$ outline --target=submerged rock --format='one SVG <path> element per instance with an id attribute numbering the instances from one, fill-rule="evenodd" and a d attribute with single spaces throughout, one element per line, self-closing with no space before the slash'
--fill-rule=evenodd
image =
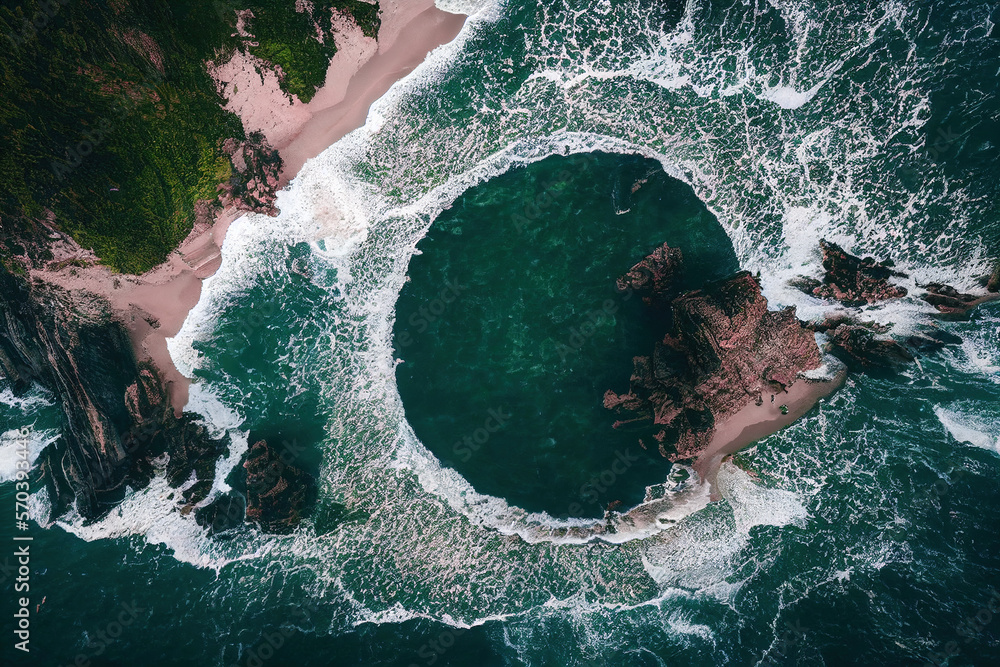
<path id="1" fill-rule="evenodd" d="M 210 535 L 221 533 L 243 526 L 246 512 L 246 499 L 236 491 L 230 491 L 218 497 L 207 505 L 196 510 L 195 515 L 197 523 L 203 527 L 207 528 Z"/>
<path id="2" fill-rule="evenodd" d="M 1000 262 L 998 262 L 992 274 L 990 275 L 986 285 L 988 291 L 992 293 L 1000 292 Z"/>
<path id="3" fill-rule="evenodd" d="M 628 393 L 620 394 L 610 390 L 604 396 L 605 407 L 625 416 L 614 427 L 652 426 L 662 454 L 676 460 L 696 457 L 711 441 L 716 425 L 752 402 L 760 404 L 764 393 L 780 393 L 797 381 L 800 372 L 820 368 L 822 360 L 813 332 L 802 326 L 792 308 L 770 312 L 756 277 L 745 271 L 696 291 L 688 292 L 658 306 L 671 312 L 670 332 L 655 346 L 651 356 L 636 357 Z M 663 255 L 659 251 L 638 266 L 658 266 Z"/>
<path id="4" fill-rule="evenodd" d="M 940 312 L 946 315 L 957 316 L 961 317 L 968 314 L 972 309 L 981 304 L 999 298 L 993 294 L 977 295 L 962 293 L 950 285 L 937 283 L 932 283 L 922 287 L 927 291 L 922 298 L 936 308 Z"/>
<path id="5" fill-rule="evenodd" d="M 892 329 L 892 325 L 885 325 L 870 321 L 860 321 L 848 313 L 842 312 L 825 315 L 827 316 L 821 320 L 815 320 L 808 323 L 805 326 L 818 333 L 824 333 L 836 329 L 843 324 L 861 326 L 875 333 L 882 334 L 887 333 Z"/>
<path id="6" fill-rule="evenodd" d="M 246 518 L 257 523 L 264 531 L 279 534 L 287 534 L 293 531 L 309 508 L 315 502 L 316 488 L 313 476 L 287 462 L 285 457 L 278 453 L 264 440 L 258 440 L 247 453 L 243 465 L 246 472 L 247 505 Z"/>
<path id="7" fill-rule="evenodd" d="M 961 338 L 933 326 L 908 336 L 903 344 L 892 339 L 878 337 L 892 330 L 892 325 L 886 325 L 871 321 L 863 321 L 846 312 L 838 312 L 810 322 L 804 325 L 816 332 L 827 334 L 829 351 L 860 367 L 891 367 L 914 360 L 913 352 L 924 353 L 937 351 L 946 346 L 960 344 Z"/>
<path id="8" fill-rule="evenodd" d="M 892 367 L 900 364 L 912 362 L 915 358 L 913 354 L 897 341 L 886 338 L 878 338 L 875 331 L 866 326 L 857 324 L 842 324 L 827 333 L 832 345 L 846 353 L 849 361 L 853 361 L 863 366 Z"/>
<path id="9" fill-rule="evenodd" d="M 836 244 L 820 239 L 820 246 L 823 252 L 823 266 L 826 271 L 822 281 L 806 277 L 799 277 L 789 283 L 805 292 L 821 298 L 839 301 L 847 305 L 856 305 L 869 304 L 905 296 L 908 291 L 903 287 L 889 283 L 889 279 L 895 277 L 907 277 L 904 273 L 893 271 L 891 262 L 879 262 L 870 257 L 860 258 L 849 254 Z"/>
<path id="10" fill-rule="evenodd" d="M 920 353 L 935 352 L 947 346 L 961 345 L 963 339 L 961 337 L 939 329 L 930 329 L 909 336 L 906 341 L 908 347 Z"/>

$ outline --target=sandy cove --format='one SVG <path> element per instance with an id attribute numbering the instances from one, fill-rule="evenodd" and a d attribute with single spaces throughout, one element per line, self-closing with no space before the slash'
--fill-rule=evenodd
<path id="1" fill-rule="evenodd" d="M 785 428 L 806 414 L 823 398 L 827 397 L 843 385 L 847 375 L 847 367 L 841 367 L 835 376 L 827 380 L 810 380 L 801 378 L 775 397 L 772 404 L 767 396 L 762 406 L 751 403 L 717 425 L 709 446 L 698 456 L 693 465 L 698 477 L 694 485 L 682 492 L 642 503 L 621 514 L 609 513 L 603 521 L 596 521 L 589 525 L 566 530 L 549 531 L 548 537 L 569 538 L 573 541 L 586 542 L 596 537 L 606 541 L 621 541 L 648 536 L 669 528 L 691 514 L 705 508 L 708 504 L 723 499 L 715 484 L 721 466 L 730 456 L 756 442 Z M 787 415 L 781 412 L 781 405 L 787 406 Z"/>
<path id="2" fill-rule="evenodd" d="M 432 50 L 455 39 L 467 17 L 438 10 L 432 0 L 383 0 L 379 41 L 363 35 L 356 23 L 337 19 L 337 51 L 330 64 L 325 83 L 308 104 L 287 97 L 280 89 L 277 76 L 271 70 L 259 71 L 251 58 L 239 52 L 227 63 L 208 67 L 227 103 L 225 108 L 239 114 L 247 133 L 260 129 L 285 161 L 278 187 L 288 185 L 309 158 L 315 157 L 346 134 L 364 125 L 370 106 L 394 84 L 418 66 Z M 160 370 L 176 413 L 180 414 L 187 402 L 190 381 L 177 370 L 167 349 L 166 339 L 175 336 L 200 297 L 202 282 L 221 266 L 221 248 L 229 225 L 243 213 L 230 206 L 217 215 L 212 225 L 198 224 L 164 263 L 139 276 L 116 274 L 101 265 L 73 266 L 68 260 L 96 261 L 93 254 L 65 238 L 53 244 L 54 261 L 45 269 L 32 270 L 31 276 L 73 291 L 93 292 L 107 299 L 127 327 L 138 358 L 150 360 Z"/>
<path id="3" fill-rule="evenodd" d="M 831 394 L 844 384 L 847 374 L 847 368 L 842 366 L 833 379 L 818 381 L 801 378 L 781 393 L 774 395 L 773 402 L 767 397 L 761 406 L 751 403 L 735 414 L 718 424 L 710 444 L 698 457 L 693 466 L 700 478 L 712 487 L 711 501 L 720 499 L 714 484 L 720 467 L 724 460 L 755 442 L 779 431 L 801 418 L 823 398 Z M 782 413 L 781 406 L 787 407 L 787 414 Z"/>

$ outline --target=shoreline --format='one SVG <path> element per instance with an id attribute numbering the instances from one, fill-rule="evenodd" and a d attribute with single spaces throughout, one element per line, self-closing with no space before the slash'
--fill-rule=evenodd
<path id="1" fill-rule="evenodd" d="M 337 51 L 329 65 L 326 82 L 308 103 L 289 99 L 280 89 L 274 72 L 258 72 L 250 59 L 238 51 L 226 65 L 207 65 L 227 101 L 224 107 L 240 116 L 247 133 L 260 129 L 285 161 L 277 189 L 285 188 L 309 158 L 315 157 L 346 134 L 364 125 L 370 107 L 395 83 L 421 64 L 432 50 L 455 39 L 468 17 L 437 9 L 433 0 L 383 0 L 378 41 L 364 36 L 356 24 L 344 22 L 336 35 Z M 203 281 L 213 275 L 222 263 L 221 250 L 229 224 L 246 213 L 230 205 L 218 212 L 210 224 L 196 222 L 190 233 L 162 264 L 141 275 L 116 274 L 61 232 L 61 239 L 52 244 L 53 260 L 45 269 L 32 269 L 30 276 L 68 290 L 89 292 L 108 300 L 115 315 L 127 328 L 137 360 L 152 362 L 158 372 L 178 417 L 187 404 L 191 380 L 180 373 L 168 352 L 166 339 L 175 336 L 200 298 Z M 403 32 L 414 34 L 403 43 L 398 39 Z M 90 264 L 82 267 L 72 263 L 81 260 Z M 231 83 L 233 92 L 225 93 Z"/>
<path id="2" fill-rule="evenodd" d="M 711 501 L 720 499 L 715 487 L 717 475 L 721 464 L 731 456 L 757 441 L 780 431 L 798 420 L 815 406 L 819 401 L 835 392 L 846 382 L 847 367 L 840 367 L 833 378 L 828 380 L 810 380 L 802 377 L 781 394 L 776 394 L 772 403 L 767 398 L 761 406 L 751 403 L 718 425 L 709 446 L 699 455 L 692 466 L 703 482 L 708 484 L 711 490 Z M 782 414 L 780 408 L 784 404 L 788 409 L 787 414 Z"/>
<path id="3" fill-rule="evenodd" d="M 621 512 L 608 512 L 604 518 L 581 525 L 552 528 L 536 525 L 533 531 L 513 531 L 530 543 L 564 541 L 568 543 L 585 543 L 595 540 L 616 543 L 645 538 L 668 529 L 686 517 L 722 499 L 715 486 L 720 466 L 733 455 L 757 441 L 781 431 L 805 415 L 821 400 L 842 387 L 847 377 L 847 366 L 838 365 L 834 377 L 827 380 L 812 380 L 801 377 L 784 392 L 776 395 L 774 405 L 767 401 L 760 406 L 751 403 L 718 425 L 709 446 L 690 464 L 697 475 L 697 482 L 682 491 L 642 502 Z M 788 415 L 781 414 L 780 405 L 788 405 Z"/>

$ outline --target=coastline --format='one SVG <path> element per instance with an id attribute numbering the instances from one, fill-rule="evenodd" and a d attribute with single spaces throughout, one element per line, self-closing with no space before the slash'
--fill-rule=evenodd
<path id="1" fill-rule="evenodd" d="M 711 489 L 711 501 L 719 500 L 715 485 L 717 474 L 723 461 L 756 441 L 780 431 L 795 422 L 816 405 L 818 401 L 839 389 L 846 382 L 847 367 L 839 367 L 834 378 L 827 380 L 812 380 L 801 378 L 782 393 L 775 395 L 773 404 L 767 399 L 761 406 L 751 403 L 718 425 L 709 446 L 697 457 L 693 467 L 703 482 L 708 483 Z M 782 414 L 780 408 L 783 404 L 788 407 L 788 414 Z"/>
<path id="2" fill-rule="evenodd" d="M 356 24 L 345 22 L 337 35 L 338 49 L 328 69 L 326 82 L 309 103 L 288 99 L 280 89 L 274 72 L 259 73 L 247 57 L 238 52 L 228 64 L 208 67 L 227 100 L 226 109 L 238 113 L 247 133 L 260 129 L 285 160 L 277 188 L 284 188 L 310 159 L 365 122 L 369 108 L 395 83 L 417 67 L 432 50 L 456 38 L 467 16 L 437 10 L 433 0 L 383 0 L 379 41 L 364 36 Z M 30 276 L 71 291 L 91 292 L 107 300 L 127 329 L 137 358 L 151 362 L 158 370 L 178 417 L 187 403 L 190 381 L 177 370 L 167 348 L 166 339 L 177 334 L 201 295 L 201 284 L 221 266 L 221 248 L 230 224 L 245 213 L 230 205 L 218 212 L 211 224 L 198 223 L 164 263 L 141 275 L 114 274 L 108 267 L 96 263 L 97 258 L 64 235 L 52 245 L 54 260 L 44 269 L 32 269 Z M 415 36 L 404 43 L 397 39 L 404 31 Z M 231 83 L 233 92 L 224 94 Z"/>

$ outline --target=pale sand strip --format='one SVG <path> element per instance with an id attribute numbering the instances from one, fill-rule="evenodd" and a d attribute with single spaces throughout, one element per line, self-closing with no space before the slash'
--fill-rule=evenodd
<path id="1" fill-rule="evenodd" d="M 693 466 L 701 479 L 712 485 L 712 501 L 719 499 L 714 487 L 717 474 L 722 462 L 729 456 L 738 452 L 751 444 L 788 426 L 803 416 L 821 399 L 831 394 L 843 384 L 846 378 L 846 369 L 841 369 L 835 378 L 827 381 L 808 381 L 800 378 L 784 392 L 775 395 L 773 404 L 768 394 L 760 407 L 751 403 L 729 418 L 717 425 L 712 441 L 696 460 Z M 783 404 L 788 407 L 788 414 L 782 414 L 780 408 Z"/>
<path id="2" fill-rule="evenodd" d="M 288 100 L 280 90 L 275 75 L 250 70 L 247 59 L 238 55 L 234 63 L 215 68 L 213 72 L 229 100 L 225 108 L 238 112 L 247 131 L 261 129 L 286 161 L 280 186 L 287 184 L 307 161 L 349 132 L 364 125 L 369 107 L 395 83 L 419 65 L 433 49 L 450 41 L 460 32 L 466 17 L 437 10 L 432 0 L 387 0 L 382 3 L 382 26 L 378 43 L 362 35 L 356 26 L 344 24 L 337 37 L 338 51 L 330 65 L 326 83 L 308 104 Z M 126 324 L 139 359 L 150 359 L 164 376 L 174 409 L 179 413 L 187 403 L 190 381 L 175 368 L 165 341 L 178 333 L 187 315 L 200 299 L 202 281 L 216 272 L 221 263 L 221 248 L 228 226 L 242 213 L 229 207 L 217 216 L 213 225 L 197 226 L 165 263 L 140 276 L 117 275 L 101 265 L 32 271 L 32 276 L 71 290 L 87 291 L 105 297 Z M 66 240 L 56 243 L 53 252 L 57 260 L 74 258 L 93 259 L 93 254 Z M 230 83 L 234 91 L 225 90 Z"/>

